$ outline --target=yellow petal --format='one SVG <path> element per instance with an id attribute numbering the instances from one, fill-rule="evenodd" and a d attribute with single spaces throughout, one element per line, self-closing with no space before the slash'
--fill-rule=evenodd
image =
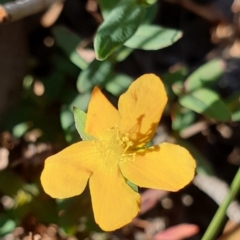
<path id="1" fill-rule="evenodd" d="M 88 108 L 86 124 L 85 130 L 89 135 L 93 136 L 98 139 L 103 137 L 107 131 L 107 129 L 113 127 L 117 124 L 119 123 L 119 114 L 115 107 L 112 105 L 102 93 L 98 87 L 94 87 L 89 104 Z"/>
<path id="2" fill-rule="evenodd" d="M 126 93 L 122 94 L 119 100 L 118 106 L 121 119 L 120 122 L 120 131 L 122 134 L 129 133 L 130 135 L 130 139 L 137 145 L 143 145 L 150 141 L 154 134 L 167 101 L 167 98 L 163 83 L 161 81 L 156 75 L 152 74 L 145 74 L 132 83 Z"/>
<path id="3" fill-rule="evenodd" d="M 134 161 L 121 162 L 120 168 L 124 176 L 132 182 L 137 185 L 141 187 L 151 188 L 172 191 L 177 191 L 182 188 L 190 182 L 194 178 L 196 164 L 195 161 L 190 154 L 186 149 L 178 145 L 168 143 L 164 143 L 157 146 L 151 147 L 141 152 L 137 152 L 136 156 Z"/>
<path id="4" fill-rule="evenodd" d="M 55 198 L 65 198 L 74 196 L 80 194 L 84 190 L 92 171 L 100 162 L 96 160 L 99 159 L 99 155 L 94 147 L 94 143 L 89 141 L 83 141 L 72 145 L 66 148 L 60 152 L 46 159 L 44 169 L 41 176 L 41 182 L 45 192 L 51 196 Z"/>
<path id="5" fill-rule="evenodd" d="M 121 227 L 132 221 L 132 220 L 138 213 L 140 209 L 140 195 L 132 190 L 126 183 L 119 170 L 119 167 L 116 165 L 109 168 L 105 165 L 97 171 L 94 172 L 89 181 L 90 186 L 90 190 L 92 201 L 93 209 L 95 220 L 103 230 L 108 231 L 112 231 Z"/>

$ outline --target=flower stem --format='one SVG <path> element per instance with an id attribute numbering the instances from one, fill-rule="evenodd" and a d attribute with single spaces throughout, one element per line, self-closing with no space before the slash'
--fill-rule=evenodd
<path id="1" fill-rule="evenodd" d="M 227 209 L 232 200 L 236 197 L 240 189 L 240 168 L 239 168 L 231 184 L 229 192 L 227 196 L 221 205 L 218 209 L 213 218 L 204 235 L 202 238 L 202 240 L 209 240 L 216 239 L 216 237 L 219 231 L 223 224 L 226 214 Z"/>

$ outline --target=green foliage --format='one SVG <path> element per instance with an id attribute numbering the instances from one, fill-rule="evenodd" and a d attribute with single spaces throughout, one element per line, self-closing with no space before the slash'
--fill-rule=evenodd
<path id="1" fill-rule="evenodd" d="M 239 96 L 239 92 L 237 92 L 231 96 L 227 99 L 226 103 L 228 107 L 232 113 L 232 121 L 236 122 L 239 121 L 240 121 L 240 111 Z"/>
<path id="2" fill-rule="evenodd" d="M 98 0 L 99 6 L 101 10 L 102 15 L 104 19 L 105 21 L 106 19 L 110 13 L 118 3 L 118 1 L 101 0 Z"/>
<path id="3" fill-rule="evenodd" d="M 124 43 L 124 45 L 130 48 L 133 48 L 147 50 L 157 50 L 168 46 L 171 45 L 182 37 L 182 32 L 178 30 L 170 29 L 154 25 L 141 25 L 137 30 L 133 36 Z"/>
<path id="4" fill-rule="evenodd" d="M 12 231 L 13 231 L 16 226 L 16 225 L 15 221 L 9 218 L 5 215 L 0 215 L 0 236 L 2 236 Z"/>
<path id="5" fill-rule="evenodd" d="M 172 117 L 172 127 L 173 129 L 178 131 L 183 129 L 189 126 L 194 122 L 195 118 L 195 113 L 189 109 L 178 106 L 178 109 L 174 110 Z"/>
<path id="6" fill-rule="evenodd" d="M 211 89 L 219 78 L 223 75 L 224 71 L 224 64 L 222 60 L 218 59 L 214 59 L 201 66 L 193 72 L 184 80 L 186 72 L 186 69 L 182 68 L 174 73 L 172 76 L 173 80 L 167 76 L 168 81 L 172 84 L 172 89 L 174 93 L 178 96 L 179 102 L 182 106 L 195 112 L 204 115 L 205 117 L 220 121 L 227 121 L 231 120 L 231 114 L 230 110 L 225 102 L 221 98 L 217 92 Z M 176 111 L 174 113 L 173 125 L 172 125 L 175 130 L 180 129 L 185 125 L 190 124 L 192 120 L 191 114 L 182 114 Z M 181 110 L 182 113 L 188 111 Z"/>
<path id="7" fill-rule="evenodd" d="M 106 90 L 112 94 L 112 95 L 117 96 L 118 96 L 124 92 L 125 92 L 129 85 L 132 83 L 133 79 L 130 77 L 124 74 L 113 74 L 112 73 L 111 80 L 107 82 L 105 86 Z"/>
<path id="8" fill-rule="evenodd" d="M 99 60 L 103 60 L 107 58 L 110 54 L 124 43 L 128 39 L 133 35 L 142 21 L 144 16 L 145 10 L 142 6 L 136 4 L 134 0 L 121 0 L 114 8 L 110 13 L 106 19 L 99 28 L 94 39 L 94 47 L 96 54 L 96 58 Z"/>
<path id="9" fill-rule="evenodd" d="M 87 66 L 88 65 L 86 61 L 82 58 L 80 56 L 76 51 L 76 49 L 80 43 L 82 39 L 76 34 L 71 31 L 65 27 L 61 26 L 60 26 L 53 28 L 53 34 L 55 38 L 57 44 L 63 51 L 68 57 L 71 62 L 72 62 L 81 69 L 85 69 Z"/>
<path id="10" fill-rule="evenodd" d="M 77 88 L 79 92 L 87 92 L 85 91 L 90 90 L 95 86 L 103 86 L 108 80 L 109 82 L 109 78 L 112 72 L 112 67 L 113 67 L 112 63 L 108 60 L 102 62 L 97 60 L 94 60 L 88 67 L 88 68 L 81 72 L 78 78 L 77 83 Z"/>
<path id="11" fill-rule="evenodd" d="M 219 78 L 224 72 L 224 62 L 220 59 L 215 59 L 213 60 L 208 62 L 203 65 L 195 71 L 186 79 L 185 84 L 186 91 L 189 92 L 202 87 L 211 87 Z"/>
<path id="12" fill-rule="evenodd" d="M 180 97 L 179 101 L 181 105 L 192 110 L 196 112 L 204 115 L 210 118 L 212 118 L 221 121 L 227 121 L 231 119 L 231 114 L 230 112 L 217 93 L 208 89 L 204 88 L 200 88 L 188 94 L 184 95 Z"/>

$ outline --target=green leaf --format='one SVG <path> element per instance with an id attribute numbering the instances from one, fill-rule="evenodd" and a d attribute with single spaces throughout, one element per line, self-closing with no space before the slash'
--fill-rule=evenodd
<path id="1" fill-rule="evenodd" d="M 158 0 L 145 0 L 146 3 L 150 5 L 154 5 Z"/>
<path id="2" fill-rule="evenodd" d="M 212 118 L 216 120 L 223 121 L 227 121 L 231 119 L 231 114 L 229 110 L 220 98 L 218 94 L 215 92 L 211 90 L 203 88 L 194 91 L 181 97 L 180 97 L 179 101 L 181 105 L 198 113 L 202 114 L 207 117 Z"/>
<path id="3" fill-rule="evenodd" d="M 61 125 L 63 129 L 64 130 L 66 131 L 67 129 L 68 131 L 69 127 L 70 129 L 73 123 L 74 122 L 72 113 L 68 107 L 63 107 L 61 110 L 60 117 Z"/>
<path id="4" fill-rule="evenodd" d="M 148 50 L 156 50 L 164 48 L 171 45 L 182 37 L 182 32 L 178 30 L 160 27 L 161 26 L 151 25 L 141 25 L 137 30 L 133 36 L 124 43 L 124 45 L 130 48 Z"/>
<path id="5" fill-rule="evenodd" d="M 145 9 L 145 15 L 143 20 L 143 24 L 148 24 L 152 23 L 156 16 L 158 12 L 158 8 L 157 4 L 151 4 L 150 6 Z"/>
<path id="6" fill-rule="evenodd" d="M 75 106 L 83 111 L 86 111 L 88 106 L 89 101 L 91 96 L 91 91 L 87 91 L 83 93 L 78 95 L 73 101 L 70 106 L 71 109 Z"/>
<path id="7" fill-rule="evenodd" d="M 24 123 L 20 123 L 14 126 L 13 131 L 12 129 L 13 134 L 16 138 L 20 138 L 21 137 L 26 133 L 29 128 L 31 124 L 28 122 L 22 122 Z"/>
<path id="8" fill-rule="evenodd" d="M 177 109 L 174 113 L 173 119 L 172 122 L 172 128 L 175 130 L 181 130 L 189 126 L 194 121 L 195 117 L 196 114 L 192 111 L 188 109 L 180 107 L 180 109 Z"/>
<path id="9" fill-rule="evenodd" d="M 118 1 L 101 0 L 98 0 L 99 6 L 101 10 L 101 12 L 103 16 L 104 20 L 108 17 L 110 13 L 114 8 L 117 5 Z"/>
<path id="10" fill-rule="evenodd" d="M 74 116 L 75 124 L 77 130 L 82 139 L 87 141 L 92 140 L 95 138 L 85 133 L 86 117 L 86 113 L 83 111 L 75 107 L 73 107 Z"/>
<path id="11" fill-rule="evenodd" d="M 183 65 L 178 65 L 176 66 L 175 66 L 163 75 L 162 78 L 164 81 L 165 86 L 169 100 L 172 100 L 176 98 L 175 94 L 176 95 L 181 95 L 181 94 L 183 90 L 183 83 L 186 77 L 187 73 L 187 68 Z"/>
<path id="12" fill-rule="evenodd" d="M 76 129 L 74 125 L 74 117 L 72 111 L 68 106 L 63 106 L 60 113 L 60 118 L 62 129 L 64 130 L 65 140 L 70 144 L 76 141 L 76 138 L 77 140 L 79 136 L 80 135 L 76 134 Z"/>
<path id="13" fill-rule="evenodd" d="M 65 105 L 61 108 L 60 117 L 62 129 L 64 130 L 64 133 L 66 141 L 70 144 L 76 142 L 79 138 L 79 136 L 76 130 L 75 125 L 73 111 L 73 107 L 75 106 L 84 111 L 86 111 L 90 98 L 91 94 L 90 91 L 87 91 L 87 92 L 80 94 L 79 94 L 72 100 L 67 104 L 69 105 Z M 74 94 L 70 92 L 71 96 L 72 95 Z"/>
<path id="14" fill-rule="evenodd" d="M 78 78 L 77 83 L 77 88 L 79 92 L 85 92 L 91 89 L 95 86 L 97 85 L 100 86 L 104 86 L 104 85 L 109 79 L 109 75 L 111 74 L 112 68 L 113 67 L 111 62 L 107 60 L 102 62 L 97 60 L 94 60 L 88 67 L 88 68 L 81 72 Z"/>
<path id="15" fill-rule="evenodd" d="M 225 68 L 224 62 L 220 59 L 215 59 L 208 62 L 200 67 L 190 75 L 187 79 L 185 83 L 185 89 L 187 92 L 192 91 L 199 88 L 204 87 L 209 87 L 219 79 L 219 77 L 221 77 L 224 72 Z"/>
<path id="16" fill-rule="evenodd" d="M 132 82 L 133 80 L 132 78 L 126 75 L 122 74 L 117 74 L 114 76 L 112 76 L 111 81 L 108 82 L 105 87 L 107 91 L 114 95 L 114 96 L 118 96 L 127 90 L 127 89 Z"/>
<path id="17" fill-rule="evenodd" d="M 183 94 L 184 94 L 184 82 L 180 80 L 178 81 L 176 81 L 172 86 L 172 91 L 173 91 L 175 95 L 180 96 Z"/>
<path id="18" fill-rule="evenodd" d="M 232 121 L 236 122 L 239 121 L 240 121 L 240 110 L 238 110 L 233 113 L 232 114 Z"/>
<path id="19" fill-rule="evenodd" d="M 62 26 L 58 26 L 53 29 L 53 34 L 55 38 L 56 42 L 56 43 L 64 52 L 69 58 L 71 62 L 72 62 L 81 69 L 83 70 L 84 69 L 88 66 L 88 63 L 82 58 L 80 56 L 76 51 L 77 46 L 78 46 L 82 39 L 79 36 L 68 29 Z"/>
<path id="20" fill-rule="evenodd" d="M 145 11 L 144 7 L 139 5 L 133 0 L 121 0 L 110 13 L 105 21 L 102 23 L 97 32 L 94 41 L 94 47 L 96 54 L 96 58 L 100 60 L 104 60 L 105 59 L 128 39 L 134 34 L 138 27 L 141 23 L 144 16 Z"/>
<path id="21" fill-rule="evenodd" d="M 117 62 L 121 62 L 125 60 L 134 50 L 134 49 L 126 47 L 127 46 L 122 45 L 121 47 L 116 50 L 115 55 L 115 59 Z"/>
<path id="22" fill-rule="evenodd" d="M 240 121 L 240 108 L 239 99 L 240 93 L 238 90 L 237 92 L 231 95 L 226 101 L 226 103 L 228 107 L 232 113 L 232 121 L 237 122 L 235 121 Z"/>
<path id="23" fill-rule="evenodd" d="M 0 236 L 2 236 L 12 231 L 13 231 L 16 226 L 16 223 L 11 219 L 4 215 L 1 215 L 0 218 Z"/>

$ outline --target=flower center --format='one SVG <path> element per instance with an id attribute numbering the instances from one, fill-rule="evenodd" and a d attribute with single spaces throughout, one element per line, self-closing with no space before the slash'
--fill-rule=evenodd
<path id="1" fill-rule="evenodd" d="M 121 161 L 127 161 L 133 158 L 134 158 L 135 154 L 133 153 L 128 152 L 129 149 L 132 145 L 133 147 L 133 143 L 130 139 L 128 133 L 124 134 L 125 135 L 120 135 L 118 128 L 118 125 L 107 130 L 107 134 L 103 140 L 97 140 L 97 143 L 98 149 L 103 156 L 105 160 L 106 164 L 117 164 Z"/>

